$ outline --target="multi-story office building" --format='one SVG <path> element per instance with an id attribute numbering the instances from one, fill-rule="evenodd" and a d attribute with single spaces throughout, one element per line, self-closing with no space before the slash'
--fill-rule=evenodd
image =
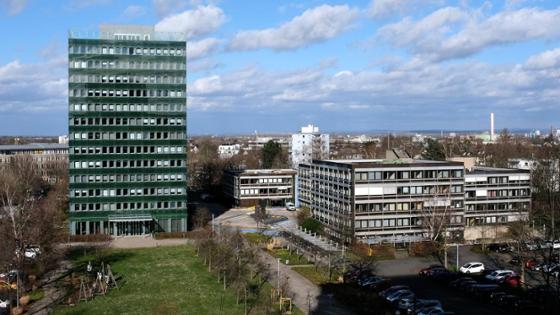
<path id="1" fill-rule="evenodd" d="M 299 164 L 304 163 L 311 163 L 312 160 L 317 159 L 329 159 L 330 143 L 330 139 L 329 134 L 320 134 L 318 126 L 309 125 L 301 128 L 301 133 L 292 134 L 290 145 L 290 155 L 293 169 L 297 169 Z"/>
<path id="2" fill-rule="evenodd" d="M 465 177 L 465 218 L 467 226 L 476 226 L 494 224 L 502 224 L 526 218 L 531 205 L 531 176 L 529 170 L 483 167 L 476 166 L 466 171 Z"/>
<path id="3" fill-rule="evenodd" d="M 4 167 L 8 166 L 11 161 L 16 157 L 25 156 L 29 157 L 34 161 L 34 166 L 38 168 L 37 170 L 41 175 L 44 180 L 54 183 L 63 172 L 68 162 L 68 144 L 44 143 L 30 143 L 32 144 L 16 145 L 0 145 L 0 170 Z"/>
<path id="4" fill-rule="evenodd" d="M 225 172 L 224 187 L 224 194 L 237 206 L 252 206 L 260 204 L 263 200 L 269 206 L 284 206 L 288 202 L 294 202 L 295 180 L 296 171 L 289 169 L 249 169 L 245 170 L 229 170 Z"/>
<path id="5" fill-rule="evenodd" d="M 395 242 L 408 242 L 431 237 L 430 226 L 441 226 L 437 220 L 448 220 L 445 228 L 450 237 L 461 237 L 463 227 L 464 205 L 464 168 L 462 163 L 405 159 L 401 160 L 315 160 L 310 164 L 300 164 L 299 172 L 300 190 L 299 197 L 301 204 L 309 207 L 314 217 L 324 224 L 326 233 L 336 240 L 348 240 L 353 237 L 367 243 L 376 243 L 384 241 Z"/>
<path id="6" fill-rule="evenodd" d="M 72 234 L 86 234 L 101 233 L 115 235 L 129 235 L 144 234 L 156 231 L 185 231 L 187 226 L 186 162 L 186 42 L 182 34 L 158 33 L 150 26 L 118 25 L 101 25 L 98 34 L 70 32 L 68 45 L 69 53 L 69 140 L 70 230 Z"/>
<path id="7" fill-rule="evenodd" d="M 475 167 L 465 170 L 462 161 L 427 161 L 407 159 L 389 160 L 337 160 L 323 161 L 315 160 L 309 164 L 301 164 L 299 170 L 299 200 L 301 204 L 310 208 L 314 217 L 324 224 L 327 234 L 338 240 L 354 237 L 366 243 L 392 242 L 397 243 L 427 239 L 434 237 L 434 228 L 443 226 L 447 237 L 472 241 L 481 238 L 498 237 L 506 231 L 505 223 L 526 219 L 531 201 L 530 172 L 522 170 Z M 479 226 L 492 227 L 492 231 L 487 231 Z"/>

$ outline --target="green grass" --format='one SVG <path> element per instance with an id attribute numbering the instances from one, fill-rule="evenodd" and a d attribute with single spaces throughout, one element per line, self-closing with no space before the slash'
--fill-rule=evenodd
<path id="1" fill-rule="evenodd" d="M 189 246 L 181 246 L 126 250 L 108 250 L 108 255 L 105 261 L 110 263 L 116 277 L 121 276 L 123 280 L 119 282 L 119 289 L 113 289 L 105 296 L 97 296 L 89 302 L 82 302 L 75 307 L 61 306 L 55 309 L 55 314 L 228 314 L 244 314 L 243 304 L 236 305 L 235 293 L 229 289 L 224 293 L 222 284 L 218 283 L 217 278 L 207 270 L 200 258 L 195 257 L 194 249 Z M 81 264 L 93 258 L 92 253 L 87 252 L 85 257 L 75 253 L 73 259 Z"/>
<path id="2" fill-rule="evenodd" d="M 270 241 L 271 237 L 260 233 L 244 233 L 243 236 L 244 237 L 246 238 L 248 242 L 254 245 L 263 245 Z"/>
<path id="3" fill-rule="evenodd" d="M 287 260 L 288 261 L 288 265 L 306 265 L 311 263 L 302 255 L 296 255 L 296 252 L 294 251 L 290 254 L 289 250 L 285 249 L 275 249 L 271 251 L 268 252 L 272 255 L 277 258 L 280 258 L 280 262 L 285 264 Z"/>
<path id="4" fill-rule="evenodd" d="M 44 297 L 44 293 L 43 290 L 39 289 L 34 291 L 33 291 L 28 294 L 31 302 L 40 300 L 41 299 Z"/>
<path id="5" fill-rule="evenodd" d="M 315 266 L 310 265 L 309 267 L 305 266 L 294 267 L 290 268 L 295 271 L 315 284 L 318 285 L 335 282 L 339 275 L 333 272 L 332 279 L 329 279 L 328 270 L 324 268 L 319 268 L 316 270 Z"/>

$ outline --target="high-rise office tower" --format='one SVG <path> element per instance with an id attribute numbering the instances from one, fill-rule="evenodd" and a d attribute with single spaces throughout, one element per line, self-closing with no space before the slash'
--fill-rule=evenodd
<path id="1" fill-rule="evenodd" d="M 70 230 L 72 234 L 140 235 L 160 231 L 170 232 L 187 231 L 186 162 L 186 41 L 181 34 L 157 33 L 152 26 L 122 25 L 101 25 L 98 33 L 69 32 L 69 156 Z"/>

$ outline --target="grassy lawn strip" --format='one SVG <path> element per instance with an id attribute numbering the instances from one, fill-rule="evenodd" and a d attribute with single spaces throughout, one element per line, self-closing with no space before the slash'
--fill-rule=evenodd
<path id="1" fill-rule="evenodd" d="M 297 255 L 295 251 L 293 251 L 290 255 L 290 251 L 287 249 L 275 249 L 268 252 L 276 258 L 280 258 L 280 262 L 285 264 L 292 265 L 306 265 L 311 263 L 302 255 Z"/>
<path id="2" fill-rule="evenodd" d="M 243 237 L 247 239 L 248 242 L 254 245 L 264 245 L 268 242 L 270 241 L 271 237 L 260 233 L 245 233 L 244 232 Z"/>
<path id="3" fill-rule="evenodd" d="M 55 314 L 229 314 L 244 314 L 244 308 L 243 301 L 237 306 L 235 290 L 228 288 L 224 293 L 223 286 L 202 262 L 201 258 L 195 256 L 194 248 L 190 246 L 178 246 L 176 247 L 166 247 L 120 250 L 108 250 L 105 262 L 110 264 L 116 277 L 121 276 L 123 280 L 119 283 L 119 289 L 113 289 L 105 296 L 97 296 L 92 300 L 86 303 L 82 302 L 76 306 L 60 306 L 55 309 Z M 77 254 L 73 257 L 77 263 L 84 263 L 93 257 L 87 252 L 85 256 Z M 251 314 L 261 314 L 259 309 L 253 309 Z M 270 289 L 266 294 L 270 297 Z M 272 306 L 277 310 L 278 306 Z"/>
<path id="4" fill-rule="evenodd" d="M 310 267 L 304 266 L 299 266 L 290 268 L 297 272 L 309 280 L 313 283 L 317 285 L 321 285 L 323 284 L 336 282 L 338 275 L 333 272 L 332 279 L 333 280 L 329 280 L 328 270 L 325 268 L 320 268 L 316 269 L 313 265 L 308 266 Z"/>

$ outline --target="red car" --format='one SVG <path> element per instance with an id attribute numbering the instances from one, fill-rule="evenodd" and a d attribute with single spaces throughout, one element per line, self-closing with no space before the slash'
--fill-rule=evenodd
<path id="1" fill-rule="evenodd" d="M 511 276 L 506 276 L 500 283 L 508 287 L 515 288 L 513 287 L 518 287 L 520 284 L 520 277 L 517 275 L 509 275 Z"/>
<path id="2" fill-rule="evenodd" d="M 418 276 L 430 276 L 438 272 L 444 271 L 445 269 L 443 266 L 439 265 L 432 265 L 428 267 L 421 269 L 418 274 L 420 275 Z"/>
<path id="3" fill-rule="evenodd" d="M 525 266 L 527 269 L 534 270 L 535 268 L 538 264 L 536 260 L 534 259 L 530 259 L 526 261 Z"/>

